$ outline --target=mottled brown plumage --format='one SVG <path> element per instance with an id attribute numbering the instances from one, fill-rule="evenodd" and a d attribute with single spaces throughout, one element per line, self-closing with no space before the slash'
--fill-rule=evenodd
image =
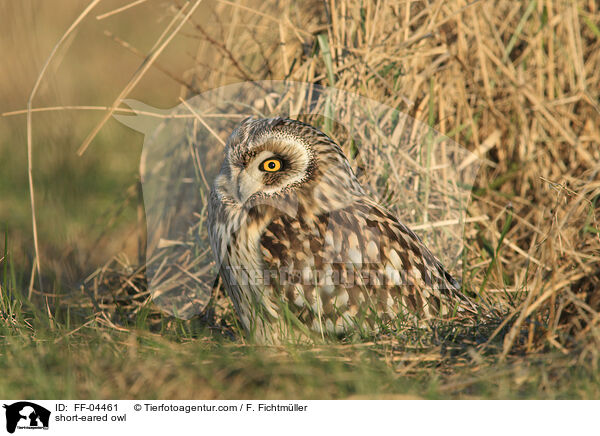
<path id="1" fill-rule="evenodd" d="M 214 183 L 209 206 L 209 235 L 225 286 L 245 329 L 259 341 L 270 342 L 282 336 L 291 325 L 304 325 L 316 332 L 343 332 L 355 327 L 374 331 L 382 324 L 398 320 L 425 321 L 474 310 L 469 300 L 460 293 L 459 286 L 422 242 L 419 237 L 368 196 L 359 183 L 340 147 L 324 134 L 311 126 L 291 119 L 246 119 L 229 138 L 221 171 Z M 270 164 L 280 169 L 272 173 L 266 165 Z M 301 322 L 290 322 L 291 317 Z"/>

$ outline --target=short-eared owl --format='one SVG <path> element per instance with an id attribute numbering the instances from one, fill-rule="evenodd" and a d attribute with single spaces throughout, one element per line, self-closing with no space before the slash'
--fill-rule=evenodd
<path id="1" fill-rule="evenodd" d="M 221 170 L 214 182 L 209 203 L 209 236 L 225 288 L 246 331 L 261 343 L 276 340 L 291 326 L 293 330 L 341 333 L 355 327 L 376 331 L 382 323 L 405 319 L 428 320 L 473 310 L 471 303 L 461 294 L 457 283 L 422 242 L 419 237 L 371 198 L 361 186 L 341 148 L 326 135 L 310 125 L 290 119 L 280 118 L 260 119 L 250 118 L 243 121 L 229 137 Z"/>

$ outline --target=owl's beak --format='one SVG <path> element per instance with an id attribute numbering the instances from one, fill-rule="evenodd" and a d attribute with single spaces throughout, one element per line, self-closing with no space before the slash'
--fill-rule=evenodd
<path id="1" fill-rule="evenodd" d="M 264 187 L 261 179 L 255 177 L 242 169 L 235 178 L 235 187 L 232 187 L 235 192 L 239 204 L 245 204 L 249 198 L 253 196 L 255 193 L 263 191 Z M 268 205 L 283 212 L 295 218 L 298 207 L 298 200 L 295 194 L 289 193 L 284 200 L 281 197 L 275 198 L 267 196 L 252 201 L 252 206 L 263 205 Z"/>
<path id="2" fill-rule="evenodd" d="M 236 178 L 237 199 L 242 204 L 255 193 L 262 189 L 262 185 L 261 181 L 251 176 L 248 172 L 243 170 L 239 172 Z"/>

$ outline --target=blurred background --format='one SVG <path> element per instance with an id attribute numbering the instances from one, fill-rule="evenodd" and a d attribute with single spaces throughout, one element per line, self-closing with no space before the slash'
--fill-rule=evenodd
<path id="1" fill-rule="evenodd" d="M 72 284 L 119 252 L 137 260 L 139 238 L 143 236 L 139 214 L 139 162 L 143 136 L 110 118 L 83 156 L 77 156 L 77 149 L 104 114 L 98 110 L 66 109 L 33 114 L 33 167 L 42 268 L 50 277 L 49 286 L 54 279 L 65 280 Z M 26 118 L 24 114 L 10 115 L 5 113 L 26 108 L 34 83 L 54 45 L 90 2 L 78 1 L 41 2 L 37 1 L 14 2 L 2 1 L 0 18 L 4 30 L 0 44 L 4 59 L 0 84 L 0 130 L 2 134 L 0 149 L 0 226 L 8 235 L 10 249 L 21 275 L 28 271 L 33 259 L 30 204 L 28 200 L 26 138 Z M 33 103 L 34 107 L 99 106 L 111 106 L 184 2 L 145 1 L 124 12 L 101 17 L 125 5 L 122 1 L 102 1 L 90 13 L 64 43 L 50 63 Z M 215 32 L 218 23 L 205 24 L 214 16 L 216 3 L 207 1 L 201 4 L 193 19 L 169 45 L 128 96 L 159 108 L 168 108 L 179 104 L 178 97 L 208 89 L 220 83 L 202 82 L 201 78 L 218 66 L 218 55 L 207 52 L 197 61 L 203 42 L 196 27 Z M 240 80 L 233 74 L 220 71 L 223 84 Z"/>

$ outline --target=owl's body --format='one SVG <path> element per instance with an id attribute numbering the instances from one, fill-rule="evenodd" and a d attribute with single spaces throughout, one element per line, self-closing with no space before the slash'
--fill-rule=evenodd
<path id="1" fill-rule="evenodd" d="M 223 166 L 213 185 L 209 207 L 209 236 L 226 290 L 245 329 L 259 342 L 271 342 L 303 325 L 312 331 L 340 333 L 356 327 L 376 331 L 381 324 L 401 320 L 428 320 L 451 316 L 457 312 L 474 311 L 471 302 L 460 293 L 458 285 L 416 235 L 368 196 L 359 183 L 340 147 L 324 134 L 309 125 L 289 119 L 246 119 L 229 137 Z"/>

